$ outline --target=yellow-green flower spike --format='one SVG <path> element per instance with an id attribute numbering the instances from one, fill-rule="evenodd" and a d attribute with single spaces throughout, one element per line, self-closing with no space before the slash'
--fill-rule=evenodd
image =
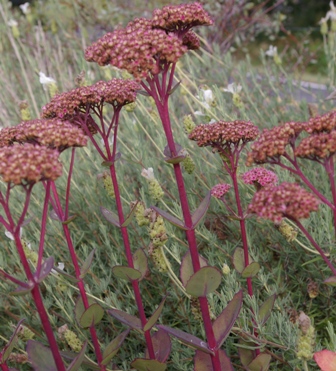
<path id="1" fill-rule="evenodd" d="M 184 129 L 187 134 L 190 134 L 192 131 L 196 126 L 193 120 L 191 115 L 186 115 L 185 117 L 184 115 L 183 121 Z"/>
<path id="2" fill-rule="evenodd" d="M 188 174 L 192 174 L 194 172 L 195 168 L 195 164 L 193 160 L 190 155 L 191 154 L 187 154 L 184 160 L 183 161 L 183 165 L 185 170 Z"/>

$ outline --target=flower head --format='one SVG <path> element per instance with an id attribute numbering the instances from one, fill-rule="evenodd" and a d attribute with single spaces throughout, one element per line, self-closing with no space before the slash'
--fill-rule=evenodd
<path id="1" fill-rule="evenodd" d="M 30 183 L 35 183 L 42 180 L 55 180 L 62 175 L 62 165 L 59 160 L 59 153 L 58 151 L 41 146 L 35 146 L 32 144 L 26 143 L 22 145 L 17 144 L 9 147 L 0 148 L 0 174 L 4 182 L 13 183 L 16 185 Z"/>
<path id="2" fill-rule="evenodd" d="M 262 167 L 257 167 L 248 171 L 242 175 L 243 182 L 246 184 L 255 184 L 258 186 L 264 187 L 267 186 L 274 185 L 278 182 L 278 178 L 277 175 L 273 172 Z"/>
<path id="3" fill-rule="evenodd" d="M 305 126 L 304 129 L 309 133 L 329 132 L 336 129 L 336 111 L 330 111 L 325 114 L 321 115 L 318 115 L 314 117 L 311 117 Z"/>
<path id="4" fill-rule="evenodd" d="M 46 85 L 55 84 L 56 84 L 56 80 L 52 78 L 47 76 L 41 71 L 39 73 L 39 79 L 40 83 L 44 86 L 44 89 Z"/>
<path id="5" fill-rule="evenodd" d="M 216 198 L 220 199 L 228 192 L 231 187 L 231 185 L 229 184 L 222 183 L 214 186 L 211 190 L 211 195 Z"/>
<path id="6" fill-rule="evenodd" d="M 268 56 L 271 57 L 273 57 L 278 54 L 277 49 L 277 47 L 276 46 L 270 45 L 268 50 L 264 53 Z"/>
<path id="7" fill-rule="evenodd" d="M 141 173 L 141 175 L 148 180 L 151 181 L 155 180 L 155 178 L 153 168 L 149 167 L 151 168 L 145 169 L 144 167 Z"/>
<path id="8" fill-rule="evenodd" d="M 224 93 L 225 92 L 228 92 L 232 94 L 239 94 L 241 92 L 242 88 L 243 87 L 239 84 L 233 83 L 229 84 L 228 84 L 227 88 L 223 88 Z"/>
<path id="9" fill-rule="evenodd" d="M 22 4 L 19 6 L 22 11 L 25 15 L 30 13 L 31 11 L 30 7 L 30 3 L 29 2 L 25 2 L 27 3 Z"/>
<path id="10" fill-rule="evenodd" d="M 295 150 L 295 155 L 299 157 L 311 159 L 313 160 L 318 159 L 323 159 L 331 156 L 336 153 L 336 130 L 329 132 L 331 133 L 325 132 L 317 133 L 303 139 Z"/>
<path id="11" fill-rule="evenodd" d="M 295 183 L 283 183 L 278 186 L 270 186 L 263 188 L 255 194 L 248 209 L 250 213 L 256 213 L 259 217 L 271 220 L 276 223 L 280 223 L 283 217 L 287 217 L 288 219 L 297 220 L 304 218 L 308 218 L 311 211 L 317 211 L 319 203 L 315 196 L 304 189 Z"/>
<path id="12" fill-rule="evenodd" d="M 202 124 L 198 126 L 193 130 L 189 136 L 189 139 L 197 141 L 198 146 L 202 147 L 205 146 L 220 147 L 222 148 L 233 143 L 237 144 L 241 142 L 244 143 L 254 140 L 257 136 L 259 131 L 257 127 L 250 122 L 241 120 L 237 120 L 232 122 L 219 121 L 212 124 Z"/>

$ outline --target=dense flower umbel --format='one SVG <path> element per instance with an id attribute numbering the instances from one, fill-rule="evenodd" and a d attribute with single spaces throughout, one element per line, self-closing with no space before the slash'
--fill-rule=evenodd
<path id="1" fill-rule="evenodd" d="M 278 181 L 278 179 L 277 175 L 273 172 L 264 168 L 260 167 L 256 167 L 248 171 L 242 175 L 243 182 L 246 184 L 255 184 L 259 185 L 263 187 L 271 185 L 275 185 Z"/>
<path id="2" fill-rule="evenodd" d="M 70 147 L 79 147 L 87 145 L 87 138 L 83 130 L 67 121 L 62 121 L 59 119 L 37 119 L 24 122 L 11 129 L 16 129 L 14 130 L 0 130 L 0 146 L 5 145 L 10 145 L 16 142 L 19 143 L 25 143 L 25 142 L 42 145 L 51 148 L 55 148 L 61 151 Z"/>
<path id="3" fill-rule="evenodd" d="M 100 81 L 90 86 L 83 86 L 61 94 L 56 95 L 42 110 L 42 116 L 45 118 L 51 118 L 55 117 L 67 119 L 72 117 L 79 112 L 85 112 L 87 107 L 90 106 L 94 107 L 106 103 L 112 104 L 114 106 L 122 106 L 135 101 L 136 97 L 136 93 L 140 88 L 139 84 L 132 80 L 116 79 L 118 78 L 107 81 Z"/>
<path id="4" fill-rule="evenodd" d="M 310 159 L 314 160 L 315 159 L 323 159 L 331 156 L 336 153 L 336 130 L 329 132 L 321 132 L 317 134 L 313 134 L 308 137 L 303 139 L 298 146 L 295 151 L 296 156 Z"/>
<path id="5" fill-rule="evenodd" d="M 193 27 L 203 25 L 212 25 L 213 22 L 209 15 L 203 8 L 201 4 L 197 2 L 193 3 L 176 5 L 171 5 L 165 6 L 161 9 L 155 9 L 153 12 L 153 16 L 152 20 L 153 24 L 153 27 L 161 28 L 168 31 L 179 31 L 188 30 Z"/>
<path id="6" fill-rule="evenodd" d="M 26 143 L 22 145 L 16 144 L 9 147 L 0 148 L 0 174 L 4 182 L 11 182 L 16 185 L 30 183 L 35 183 L 42 180 L 55 180 L 62 175 L 62 165 L 58 159 L 59 155 L 58 151 L 41 146 L 36 146 L 32 144 Z"/>
<path id="7" fill-rule="evenodd" d="M 231 185 L 229 184 L 222 183 L 214 186 L 211 190 L 211 195 L 216 198 L 220 199 L 228 192 L 231 187 Z"/>
<path id="8" fill-rule="evenodd" d="M 204 146 L 223 147 L 227 145 L 233 144 L 239 144 L 239 142 L 245 143 L 253 140 L 257 137 L 258 133 L 258 129 L 255 125 L 248 121 L 236 120 L 237 121 L 229 122 L 221 121 L 211 124 L 202 124 L 196 127 L 189 135 L 189 139 L 197 141 L 198 146 L 202 147 Z"/>
<path id="9" fill-rule="evenodd" d="M 287 145 L 296 139 L 299 134 L 304 130 L 305 123 L 295 122 L 288 122 L 280 126 L 269 129 L 264 129 L 257 141 L 250 146 L 252 151 L 248 154 L 247 165 L 250 166 L 253 162 L 258 163 L 266 163 L 269 159 L 276 158 L 285 154 L 286 148 Z"/>
<path id="10" fill-rule="evenodd" d="M 305 127 L 305 130 L 309 133 L 329 132 L 336 129 L 336 111 L 332 111 L 322 115 L 320 115 L 310 118 L 308 122 Z"/>
<path id="11" fill-rule="evenodd" d="M 319 202 L 316 197 L 295 183 L 283 183 L 278 186 L 270 186 L 263 188 L 255 194 L 248 209 L 249 212 L 257 214 L 261 218 L 269 219 L 276 223 L 280 223 L 283 217 L 286 217 L 290 219 L 297 220 L 309 217 L 310 212 L 317 211 Z"/>

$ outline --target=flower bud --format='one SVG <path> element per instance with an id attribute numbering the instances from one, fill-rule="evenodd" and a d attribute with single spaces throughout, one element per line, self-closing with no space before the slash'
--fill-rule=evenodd
<path id="1" fill-rule="evenodd" d="M 187 154 L 185 158 L 182 163 L 186 172 L 189 174 L 192 174 L 194 172 L 195 168 L 195 164 L 193 160 L 190 155 L 191 154 Z"/>

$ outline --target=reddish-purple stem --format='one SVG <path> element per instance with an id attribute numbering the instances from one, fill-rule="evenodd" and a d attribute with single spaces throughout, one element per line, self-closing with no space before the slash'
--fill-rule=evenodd
<path id="1" fill-rule="evenodd" d="M 333 156 L 330 156 L 326 161 L 324 165 L 326 171 L 328 176 L 331 190 L 334 208 L 333 209 L 334 228 L 335 236 L 336 234 L 336 191 L 335 178 L 334 163 Z"/>
<path id="2" fill-rule="evenodd" d="M 2 371 L 9 371 L 9 368 L 6 363 L 2 363 L 0 364 Z"/>

